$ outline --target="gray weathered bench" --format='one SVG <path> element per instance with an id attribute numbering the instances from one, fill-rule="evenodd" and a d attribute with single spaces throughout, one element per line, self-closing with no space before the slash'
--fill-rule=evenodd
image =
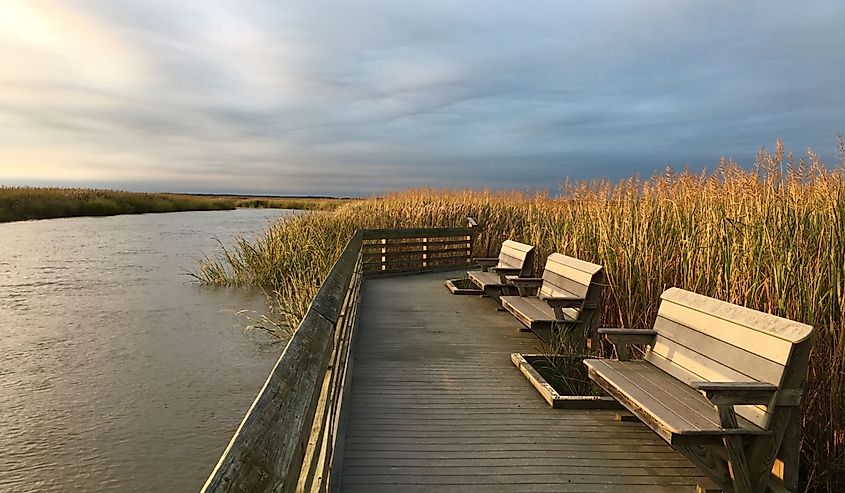
<path id="1" fill-rule="evenodd" d="M 603 284 L 603 271 L 602 266 L 553 252 L 548 258 L 541 278 L 507 277 L 508 282 L 518 288 L 521 296 L 501 296 L 502 306 L 542 339 L 549 342 L 552 330 L 566 330 L 572 332 L 568 336 L 570 341 L 581 346 L 586 342 L 586 338 L 592 335 L 599 322 Z"/>
<path id="2" fill-rule="evenodd" d="M 481 267 L 481 271 L 472 271 L 468 272 L 469 279 L 489 296 L 497 300 L 508 286 L 505 276 L 514 275 L 525 277 L 530 276 L 533 266 L 535 250 L 533 246 L 511 240 L 507 240 L 502 244 L 498 258 L 476 258 L 472 260 Z"/>
<path id="3" fill-rule="evenodd" d="M 591 378 L 670 444 L 694 463 L 725 492 L 752 492 L 793 490 L 797 487 L 800 428 L 800 403 L 814 329 L 807 325 L 710 298 L 677 288 L 664 291 L 653 330 L 599 329 L 616 346 L 619 360 L 584 360 Z M 647 348 L 643 360 L 629 360 L 625 344 L 646 344 Z"/>

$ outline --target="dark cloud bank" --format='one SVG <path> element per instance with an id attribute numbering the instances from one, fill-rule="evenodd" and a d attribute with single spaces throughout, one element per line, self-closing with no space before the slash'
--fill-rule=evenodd
<path id="1" fill-rule="evenodd" d="M 16 79 L 0 78 L 0 85 L 28 91 L 26 100 L 0 99 L 0 122 L 10 130 L 0 142 L 7 149 L 39 146 L 72 151 L 66 176 L 4 179 L 11 162 L 0 162 L 0 182 L 100 184 L 127 188 L 225 192 L 363 194 L 411 186 L 558 188 L 559 180 L 648 174 L 667 165 L 714 166 L 722 154 L 748 163 L 762 144 L 771 147 L 778 136 L 797 154 L 810 147 L 832 162 L 836 132 L 845 132 L 845 62 L 845 3 L 839 1 L 799 2 L 420 2 L 124 1 L 74 1 L 73 11 L 95 23 L 132 57 L 128 66 L 110 67 L 110 54 L 92 49 L 106 71 L 127 74 L 117 80 L 100 81 L 71 72 L 62 77 L 27 61 Z M 88 171 L 84 179 L 74 180 L 74 165 Z"/>

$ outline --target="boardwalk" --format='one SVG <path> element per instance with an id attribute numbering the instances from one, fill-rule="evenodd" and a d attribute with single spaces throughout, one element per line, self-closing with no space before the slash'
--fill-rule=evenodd
<path id="1" fill-rule="evenodd" d="M 420 275 L 367 280 L 364 284 L 359 332 L 352 375 L 351 404 L 342 467 L 342 491 L 534 491 L 635 492 L 694 491 L 699 474 L 695 468 L 641 423 L 614 421 L 614 411 L 551 410 L 508 359 L 511 352 L 539 352 L 539 342 L 529 333 L 518 332 L 519 323 L 507 313 L 497 311 L 493 301 L 472 296 L 453 296 L 443 287 L 443 280 L 454 275 L 436 273 Z"/>

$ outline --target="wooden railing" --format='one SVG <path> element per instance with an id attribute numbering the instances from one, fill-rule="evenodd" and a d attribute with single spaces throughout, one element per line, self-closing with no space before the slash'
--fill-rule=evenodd
<path id="1" fill-rule="evenodd" d="M 284 350 L 265 383 L 202 489 L 203 492 L 244 492 L 331 491 L 339 476 L 345 425 L 344 405 L 348 394 L 362 280 L 365 274 L 379 275 L 464 267 L 470 261 L 473 228 L 433 228 L 425 229 L 356 230 L 324 281 L 301 323 Z"/>
<path id="2" fill-rule="evenodd" d="M 472 253 L 473 227 L 461 228 L 381 229 L 363 230 L 363 246 L 362 253 L 364 274 L 368 276 L 460 267 L 465 267 L 471 260 Z"/>

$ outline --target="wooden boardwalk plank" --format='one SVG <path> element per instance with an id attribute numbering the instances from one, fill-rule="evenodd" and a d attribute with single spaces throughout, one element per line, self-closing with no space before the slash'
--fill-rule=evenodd
<path id="1" fill-rule="evenodd" d="M 435 488 L 429 485 L 423 485 L 404 482 L 387 485 L 381 484 L 350 484 L 344 485 L 343 492 L 362 493 L 392 493 L 398 491 L 405 493 L 420 493 L 434 491 L 449 491 L 495 493 L 570 493 L 673 493 L 684 490 L 679 490 L 678 486 L 638 485 L 569 484 L 554 483 L 508 484 L 493 484 L 475 485 L 443 483 Z"/>
<path id="2" fill-rule="evenodd" d="M 435 273 L 419 275 L 365 280 L 360 325 L 352 375 L 350 409 L 341 474 L 341 491 L 472 491 L 693 492 L 700 477 L 695 468 L 641 423 L 616 421 L 612 410 L 551 410 L 510 361 L 511 352 L 535 353 L 542 351 L 542 343 L 532 334 L 519 331 L 520 323 L 509 314 L 497 311 L 494 301 L 478 297 L 451 295 L 443 285 L 445 279 L 456 277 L 455 273 Z"/>

